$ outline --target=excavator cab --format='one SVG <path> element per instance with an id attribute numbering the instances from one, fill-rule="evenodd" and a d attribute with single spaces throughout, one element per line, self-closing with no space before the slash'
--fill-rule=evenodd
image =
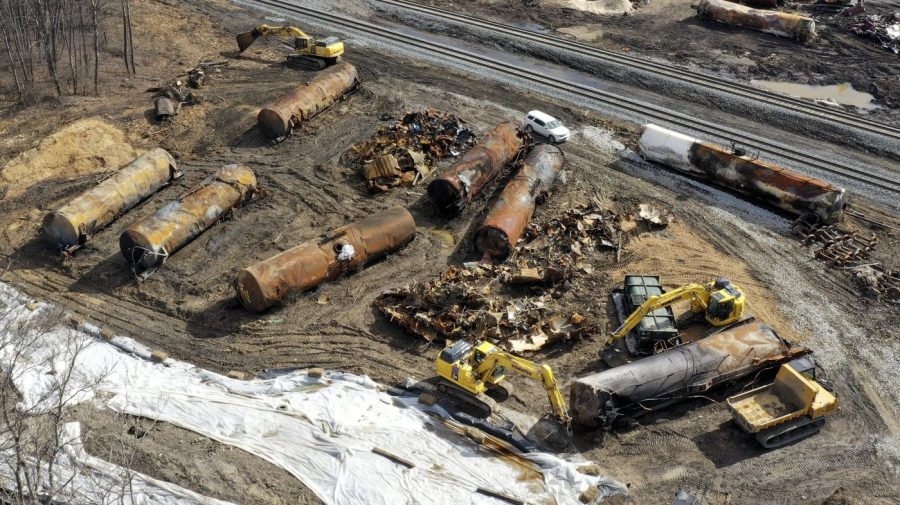
<path id="1" fill-rule="evenodd" d="M 713 326 L 722 326 L 731 324 L 737 321 L 743 316 L 744 302 L 743 292 L 738 289 L 727 279 L 723 278 L 718 278 L 712 288 L 716 290 L 710 294 L 709 301 L 706 308 L 705 315 L 706 320 Z"/>

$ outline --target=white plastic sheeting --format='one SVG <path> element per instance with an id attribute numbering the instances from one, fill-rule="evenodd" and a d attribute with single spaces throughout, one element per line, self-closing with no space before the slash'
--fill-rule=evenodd
<path id="1" fill-rule="evenodd" d="M 54 477 L 53 482 L 65 484 L 53 490 L 54 503 L 106 505 L 234 505 L 228 502 L 207 497 L 173 484 L 138 473 L 87 454 L 81 440 L 80 423 L 74 422 L 63 425 L 61 453 L 54 461 L 53 470 Z M 41 481 L 40 488 L 45 494 L 50 481 L 48 465 L 41 464 Z M 14 482 L 11 466 L 3 464 L 0 468 L 0 478 L 5 482 Z M 13 455 L 11 451 L 0 452 L 0 457 L 8 461 Z"/>
<path id="2" fill-rule="evenodd" d="M 77 354 L 73 379 L 90 386 L 71 401 L 84 401 L 95 395 L 114 411 L 165 421 L 244 450 L 281 467 L 302 481 L 327 504 L 436 504 L 503 503 L 499 500 L 475 492 L 480 487 L 536 503 L 577 504 L 579 495 L 591 486 L 599 486 L 602 496 L 625 491 L 624 486 L 610 479 L 579 474 L 575 464 L 548 454 L 526 455 L 522 462 L 497 457 L 448 429 L 442 422 L 420 409 L 415 399 L 400 399 L 387 395 L 369 378 L 334 372 L 314 379 L 301 372 L 292 372 L 270 380 L 238 381 L 170 359 L 164 364 L 147 361 L 148 350 L 128 338 L 115 338 L 111 344 L 93 339 L 98 329 L 85 324 L 78 332 L 62 327 L 40 334 L 29 354 L 43 357 L 66 354 L 60 351 L 79 338 L 93 341 L 88 351 Z M 25 406 L 44 397 L 54 382 L 46 380 L 48 368 L 37 358 L 32 366 L 34 372 L 15 376 Z M 26 300 L 8 286 L 0 284 L 0 300 L 7 306 L 5 320 L 27 321 L 50 307 L 45 305 L 32 312 L 23 307 Z M 412 469 L 371 451 L 375 447 L 415 464 Z M 67 359 L 53 359 L 54 377 L 66 376 Z M 8 351 L 0 348 L 0 360 L 6 367 Z"/>

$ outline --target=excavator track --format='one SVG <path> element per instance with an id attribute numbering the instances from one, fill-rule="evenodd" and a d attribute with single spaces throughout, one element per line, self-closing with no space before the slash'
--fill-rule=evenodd
<path id="1" fill-rule="evenodd" d="M 324 59 L 301 55 L 289 55 L 285 61 L 285 65 L 290 68 L 301 70 L 314 71 L 322 70 L 328 66 L 328 62 Z"/>
<path id="2" fill-rule="evenodd" d="M 768 449 L 778 448 L 795 442 L 819 432 L 826 420 L 823 418 L 813 419 L 806 416 L 790 421 L 783 424 L 760 432 L 755 435 L 756 440 L 764 447 Z"/>
<path id="3" fill-rule="evenodd" d="M 436 385 L 438 391 L 443 395 L 468 406 L 472 410 L 471 414 L 484 419 L 488 418 L 493 414 L 496 403 L 493 399 L 484 395 L 475 396 L 462 388 L 442 379 Z"/>

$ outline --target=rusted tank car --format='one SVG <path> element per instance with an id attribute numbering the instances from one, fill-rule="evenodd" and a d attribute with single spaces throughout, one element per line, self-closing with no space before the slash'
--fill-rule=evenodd
<path id="1" fill-rule="evenodd" d="M 238 165 L 227 165 L 202 182 L 199 186 L 177 200 L 163 207 L 153 215 L 129 227 L 120 237 L 120 249 L 123 256 L 137 272 L 147 272 L 157 268 L 165 262 L 167 258 L 221 219 L 224 214 L 250 199 L 257 189 L 256 177 L 251 169 Z"/>
<path id="2" fill-rule="evenodd" d="M 696 7 L 697 13 L 700 18 L 733 26 L 755 30 L 797 40 L 802 43 L 813 41 L 817 37 L 814 19 L 805 16 L 777 11 L 756 9 L 725 0 L 701 0 Z"/>
<path id="3" fill-rule="evenodd" d="M 537 204 L 537 199 L 546 194 L 552 187 L 565 162 L 564 155 L 558 147 L 548 144 L 541 144 L 532 149 L 523 162 L 522 166 L 514 177 L 506 186 L 488 214 L 474 238 L 475 249 L 482 254 L 486 254 L 493 259 L 502 261 L 511 254 L 533 214 Z"/>
<path id="4" fill-rule="evenodd" d="M 513 122 L 503 122 L 493 129 L 474 147 L 461 156 L 460 159 L 429 184 L 427 191 L 430 199 L 437 208 L 444 212 L 458 212 L 465 208 L 482 189 L 499 174 L 503 167 L 515 159 L 530 143 L 530 137 Z"/>
<path id="5" fill-rule="evenodd" d="M 416 226 L 413 217 L 405 208 L 395 207 L 328 233 L 322 240 L 303 244 L 281 253 L 240 271 L 235 282 L 237 295 L 243 305 L 251 311 L 261 312 L 282 300 L 291 292 L 307 290 L 334 279 L 384 255 L 403 247 L 415 238 Z"/>
<path id="6" fill-rule="evenodd" d="M 649 124 L 644 126 L 639 143 L 640 153 L 645 159 L 665 165 L 764 201 L 769 204 L 798 215 L 813 215 L 819 222 L 832 223 L 841 220 L 846 202 L 844 189 L 821 180 L 805 176 L 783 167 L 742 154 L 733 152 L 717 145 L 702 142 L 683 134 Z"/>
<path id="7" fill-rule="evenodd" d="M 356 87 L 359 81 L 357 69 L 349 63 L 341 62 L 317 73 L 309 82 L 289 91 L 263 108 L 258 115 L 258 127 L 267 138 L 276 142 L 289 135 L 294 127 L 302 122 L 307 121 L 329 107 L 342 96 Z"/>
<path id="8" fill-rule="evenodd" d="M 48 214 L 43 221 L 43 231 L 45 236 L 52 245 L 64 251 L 71 251 L 84 244 L 91 235 L 108 225 L 123 214 L 182 175 L 173 157 L 164 149 L 156 148 L 146 152 L 91 189 L 83 193 L 61 208 Z"/>
<path id="9" fill-rule="evenodd" d="M 570 388 L 570 402 L 573 419 L 579 424 L 586 427 L 611 426 L 621 418 L 685 396 L 701 393 L 719 385 L 740 378 L 808 352 L 805 348 L 794 346 L 780 338 L 772 328 L 760 322 L 751 322 L 685 345 L 636 361 L 575 380 Z"/>

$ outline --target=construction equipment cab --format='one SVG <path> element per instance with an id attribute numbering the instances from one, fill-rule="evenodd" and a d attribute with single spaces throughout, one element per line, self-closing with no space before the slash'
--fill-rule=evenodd
<path id="1" fill-rule="evenodd" d="M 258 37 L 277 36 L 285 36 L 294 37 L 292 46 L 296 53 L 288 57 L 288 64 L 299 68 L 313 70 L 320 70 L 339 61 L 344 52 L 344 44 L 336 37 L 328 37 L 321 40 L 317 40 L 308 35 L 299 28 L 291 26 L 274 27 L 265 24 L 256 26 L 253 30 L 236 35 L 240 53 L 244 52 Z"/>
<path id="2" fill-rule="evenodd" d="M 457 341 L 444 349 L 436 359 L 435 366 L 438 376 L 458 390 L 470 395 L 476 396 L 499 384 L 505 379 L 507 372 L 516 372 L 530 378 L 541 382 L 548 395 L 553 416 L 568 430 L 571 421 L 566 407 L 564 398 L 557 385 L 553 372 L 548 365 L 539 365 L 523 358 L 507 353 L 489 342 L 481 342 L 474 345 L 464 341 Z M 439 390 L 448 392 L 446 385 L 438 385 Z"/>
<path id="3" fill-rule="evenodd" d="M 705 321 L 715 327 L 726 327 L 744 319 L 745 296 L 742 290 L 727 279 L 722 278 L 703 284 L 688 284 L 666 292 L 662 292 L 658 277 L 626 275 L 625 295 L 617 300 L 614 294 L 614 301 L 620 316 L 620 326 L 609 336 L 608 345 L 627 336 L 639 325 L 647 326 L 660 331 L 661 338 L 638 338 L 628 344 L 628 350 L 633 354 L 650 354 L 679 343 L 677 330 L 674 326 L 674 317 L 669 307 L 681 301 L 690 301 L 690 312 L 697 316 L 702 314 Z M 636 288 L 645 293 L 642 295 L 635 295 L 630 288 Z M 624 307 L 632 311 L 624 318 Z M 664 337 L 668 342 L 660 342 Z M 641 300 L 638 305 L 634 300 Z M 651 321 L 644 321 L 649 316 Z M 640 286 L 635 285 L 640 280 Z"/>

